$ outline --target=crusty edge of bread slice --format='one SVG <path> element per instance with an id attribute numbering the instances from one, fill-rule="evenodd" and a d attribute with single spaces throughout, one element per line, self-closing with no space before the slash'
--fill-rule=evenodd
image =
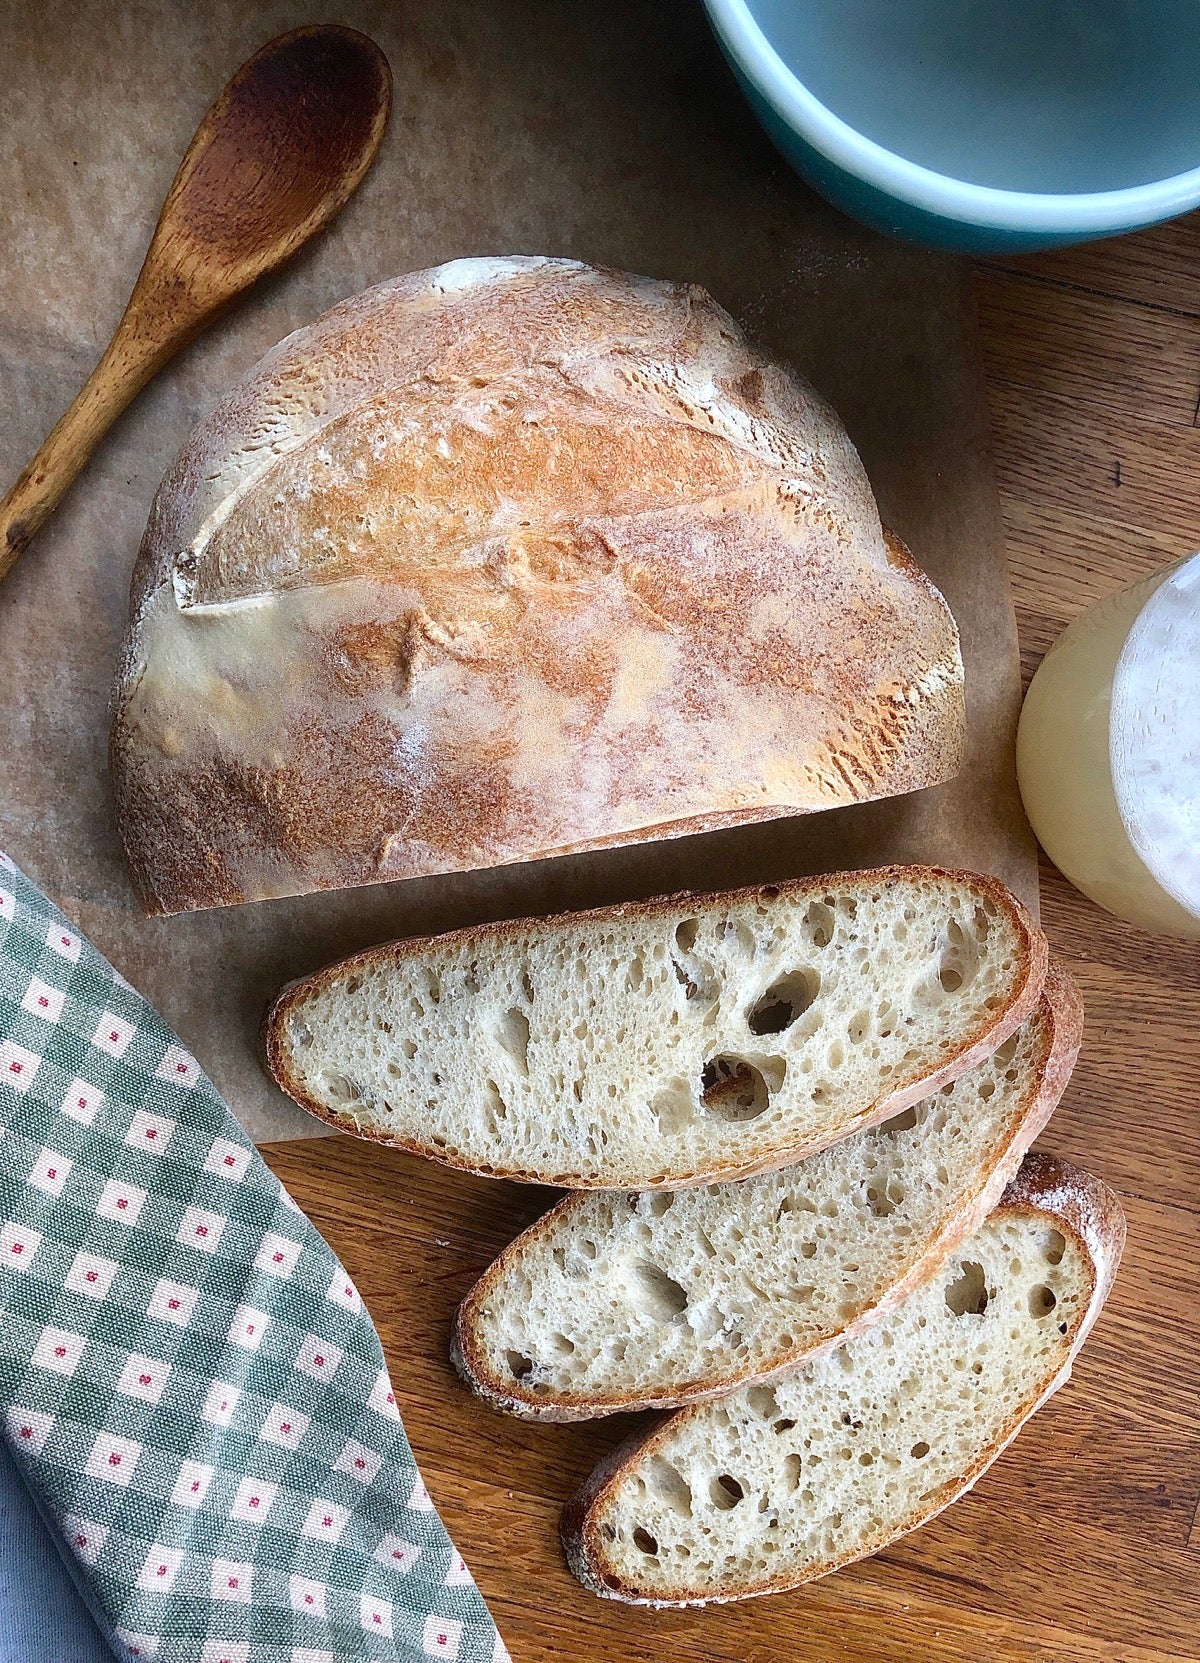
<path id="1" fill-rule="evenodd" d="M 566 921 L 657 916 L 681 908 L 711 908 L 824 890 L 845 883 L 878 884 L 898 876 L 972 883 L 1006 911 L 1024 940 L 1024 972 L 1011 1003 L 984 1023 L 937 1070 L 880 1098 L 868 1113 L 823 1141 L 806 1146 L 801 1153 L 808 1157 L 856 1130 L 884 1121 L 926 1097 L 995 1050 L 1033 1012 L 1042 991 L 1049 962 L 1048 942 L 1021 901 L 998 879 L 986 873 L 916 864 L 839 872 L 707 893 L 690 891 L 565 914 L 491 922 L 454 931 L 385 942 L 327 966 L 282 988 L 262 1019 L 261 1047 L 267 1069 L 281 1089 L 308 1113 L 341 1131 L 477 1175 L 538 1184 L 563 1183 L 562 1175 L 499 1164 L 473 1165 L 418 1139 L 397 1137 L 363 1119 L 331 1110 L 308 1093 L 290 1062 L 284 1025 L 307 994 L 363 967 L 400 962 L 436 943 L 504 941 L 525 930 L 555 931 Z M 669 1178 L 648 1188 L 676 1188 L 747 1176 L 792 1164 L 800 1151 L 775 1148 L 762 1159 L 741 1165 L 731 1163 Z M 571 1188 L 629 1188 L 628 1183 L 572 1183 Z"/>
<path id="2" fill-rule="evenodd" d="M 1038 1083 L 1026 1111 L 996 1163 L 979 1187 L 963 1196 L 960 1207 L 915 1263 L 879 1300 L 818 1345 L 798 1349 L 780 1365 L 690 1389 L 622 1398 L 581 1397 L 549 1401 L 521 1391 L 518 1382 L 497 1377 L 473 1340 L 473 1313 L 516 1259 L 571 1216 L 585 1202 L 581 1194 L 568 1195 L 522 1233 L 494 1261 L 459 1304 L 453 1325 L 450 1350 L 452 1363 L 468 1386 L 493 1408 L 524 1418 L 551 1421 L 577 1421 L 614 1413 L 668 1408 L 715 1399 L 741 1387 L 769 1381 L 836 1347 L 875 1324 L 931 1275 L 998 1204 L 1029 1148 L 1048 1123 L 1070 1079 L 1080 1047 L 1084 1015 L 1081 997 L 1074 981 L 1058 962 L 1051 959 L 1041 997 L 1048 1019 L 1049 1039 Z"/>
<path id="3" fill-rule="evenodd" d="M 970 1489 L 1002 1453 L 1033 1414 L 1070 1378 L 1073 1362 L 1104 1305 L 1113 1282 L 1126 1240 L 1126 1221 L 1118 1195 L 1100 1179 L 1053 1155 L 1037 1153 L 1028 1155 L 999 1202 L 999 1209 L 1042 1214 L 1078 1240 L 1093 1269 L 1093 1287 L 1061 1366 L 1040 1392 L 1011 1418 L 981 1456 L 933 1507 L 910 1518 L 859 1553 L 845 1553 L 798 1576 L 782 1576 L 767 1584 L 727 1589 L 706 1598 L 647 1596 L 615 1580 L 605 1581 L 603 1546 L 595 1520 L 598 1506 L 627 1467 L 653 1450 L 680 1415 L 704 1415 L 704 1404 L 684 1409 L 625 1441 L 597 1466 L 564 1508 L 559 1529 L 569 1568 L 586 1588 L 602 1597 L 626 1603 L 655 1606 L 700 1606 L 777 1593 L 809 1583 L 881 1550 L 891 1542 L 929 1522 Z"/>

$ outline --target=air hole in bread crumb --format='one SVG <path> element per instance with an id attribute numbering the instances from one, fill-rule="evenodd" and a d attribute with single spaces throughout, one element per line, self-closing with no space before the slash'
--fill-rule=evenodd
<path id="1" fill-rule="evenodd" d="M 784 1195 L 780 1200 L 776 1213 L 777 1222 L 786 1214 L 797 1212 L 811 1214 L 816 1212 L 816 1207 L 809 1198 L 801 1193 L 793 1191 Z"/>
<path id="2" fill-rule="evenodd" d="M 630 1295 L 635 1308 L 655 1321 L 668 1322 L 682 1315 L 688 1304 L 687 1291 L 659 1266 L 648 1260 L 638 1260 L 631 1267 Z"/>
<path id="3" fill-rule="evenodd" d="M 1022 1030 L 1018 1029 L 1018 1031 L 1005 1040 L 997 1049 L 993 1056 L 993 1062 L 999 1066 L 1006 1067 L 1014 1058 L 1020 1039 Z"/>
<path id="4" fill-rule="evenodd" d="M 672 1192 L 658 1192 L 650 1196 L 648 1204 L 651 1215 L 657 1218 L 664 1216 L 673 1204 L 674 1198 Z"/>
<path id="5" fill-rule="evenodd" d="M 730 1474 L 720 1474 L 710 1483 L 710 1497 L 714 1505 L 720 1510 L 727 1511 L 737 1506 L 744 1498 L 744 1489 L 740 1482 Z"/>
<path id="6" fill-rule="evenodd" d="M 983 1266 L 975 1261 L 962 1261 L 960 1268 L 961 1273 L 955 1281 L 946 1285 L 945 1292 L 946 1303 L 951 1312 L 957 1316 L 985 1314 L 989 1298 Z"/>
<path id="7" fill-rule="evenodd" d="M 494 1135 L 498 1133 L 500 1123 L 508 1117 L 508 1106 L 495 1081 L 489 1077 L 485 1081 L 485 1113 L 487 1118 L 489 1131 Z"/>
<path id="8" fill-rule="evenodd" d="M 802 1468 L 801 1457 L 793 1452 L 785 1456 L 783 1464 L 783 1482 L 787 1488 L 794 1490 L 799 1487 Z"/>
<path id="9" fill-rule="evenodd" d="M 917 1112 L 915 1107 L 910 1107 L 880 1124 L 878 1132 L 885 1135 L 893 1135 L 900 1132 L 914 1129 L 917 1123 Z"/>
<path id="10" fill-rule="evenodd" d="M 699 920 L 696 916 L 682 919 L 677 925 L 674 934 L 674 939 L 677 947 L 683 952 L 690 952 L 694 947 L 699 927 Z"/>
<path id="11" fill-rule="evenodd" d="M 511 1057 L 523 1073 L 528 1073 L 528 1049 L 530 1034 L 530 1026 L 527 1016 L 516 1007 L 511 1007 L 502 1013 L 497 1023 L 495 1036 L 499 1044 Z"/>
<path id="12" fill-rule="evenodd" d="M 874 1217 L 883 1218 L 890 1216 L 905 1199 L 905 1192 L 900 1182 L 893 1177 L 883 1189 L 871 1184 L 866 1188 L 866 1200 Z"/>
<path id="13" fill-rule="evenodd" d="M 715 1003 L 719 995 L 712 967 L 692 955 L 700 920 L 694 917 L 681 920 L 674 931 L 674 944 L 670 952 L 670 960 L 673 972 L 684 992 L 687 1001 L 704 1000 L 709 1003 Z"/>
<path id="14" fill-rule="evenodd" d="M 348 1076 L 337 1073 L 325 1074 L 321 1082 L 328 1097 L 336 1104 L 342 1104 L 361 1101 L 363 1093 L 359 1084 Z"/>
<path id="15" fill-rule="evenodd" d="M 814 901 L 806 909 L 802 922 L 802 928 L 817 948 L 826 948 L 832 940 L 835 927 L 835 920 L 832 908 L 824 902 Z"/>
<path id="16" fill-rule="evenodd" d="M 769 1107 L 770 1093 L 763 1073 L 746 1059 L 735 1055 L 719 1055 L 706 1063 L 701 1076 L 701 1102 L 706 1111 L 727 1122 L 744 1122 L 757 1118 Z"/>
<path id="17" fill-rule="evenodd" d="M 1043 1245 L 1043 1254 L 1046 1262 L 1052 1265 L 1057 1265 L 1062 1262 L 1065 1250 L 1065 1237 L 1058 1230 L 1049 1230 Z"/>
<path id="18" fill-rule="evenodd" d="M 650 1102 L 650 1111 L 658 1122 L 658 1130 L 664 1135 L 671 1136 L 683 1131 L 696 1117 L 697 1105 L 692 1089 L 686 1080 L 676 1077 L 665 1084 Z"/>
<path id="19" fill-rule="evenodd" d="M 653 1456 L 647 1466 L 646 1479 L 650 1493 L 668 1505 L 676 1512 L 687 1518 L 692 1516 L 693 1493 L 690 1484 L 673 1464 L 660 1456 Z"/>
<path id="20" fill-rule="evenodd" d="M 519 1381 L 526 1379 L 532 1372 L 534 1366 L 532 1358 L 525 1354 L 514 1350 L 506 1350 L 505 1359 L 513 1379 Z"/>
<path id="21" fill-rule="evenodd" d="M 768 987 L 748 1013 L 746 1020 L 750 1031 L 758 1036 L 784 1032 L 812 1006 L 820 991 L 820 976 L 815 970 L 796 969 L 780 977 Z"/>
<path id="22" fill-rule="evenodd" d="M 769 1420 L 778 1414 L 778 1401 L 774 1390 L 769 1387 L 760 1386 L 749 1389 L 747 1396 L 748 1405 L 764 1420 Z"/>
<path id="23" fill-rule="evenodd" d="M 915 1459 L 923 1459 L 930 1453 L 930 1445 L 922 1439 L 913 1445 L 910 1452 L 911 1456 Z"/>
<path id="24" fill-rule="evenodd" d="M 743 921 L 726 918 L 717 931 L 717 938 L 726 953 L 735 951 L 743 956 L 751 958 L 756 954 L 757 942 L 752 931 Z"/>
<path id="25" fill-rule="evenodd" d="M 1057 1306 L 1057 1297 L 1052 1289 L 1044 1284 L 1039 1284 L 1029 1291 L 1028 1302 L 1030 1314 L 1036 1318 L 1046 1317 Z"/>
<path id="26" fill-rule="evenodd" d="M 634 1530 L 632 1536 L 634 1545 L 643 1553 L 651 1557 L 656 1557 L 659 1550 L 657 1539 L 642 1527 L 638 1526 Z"/>
<path id="27" fill-rule="evenodd" d="M 352 977 L 346 984 L 345 992 L 349 995 L 354 995 L 360 990 L 363 984 L 361 978 L 357 977 Z"/>

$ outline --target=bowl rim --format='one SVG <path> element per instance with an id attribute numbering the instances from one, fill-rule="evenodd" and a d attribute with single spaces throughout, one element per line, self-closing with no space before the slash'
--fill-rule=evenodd
<path id="1" fill-rule="evenodd" d="M 748 0 L 702 0 L 720 42 L 748 82 L 805 142 L 836 166 L 902 203 L 951 221 L 1016 232 L 1053 233 L 1112 231 L 1174 216 L 1200 204 L 1200 167 L 1143 185 L 1090 193 L 1033 193 L 973 184 L 916 164 L 859 133 L 816 98 L 780 56 L 751 11 Z"/>

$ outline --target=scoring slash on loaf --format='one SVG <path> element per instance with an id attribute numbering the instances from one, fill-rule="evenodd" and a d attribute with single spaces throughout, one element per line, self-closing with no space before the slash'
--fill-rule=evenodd
<path id="1" fill-rule="evenodd" d="M 989 1214 L 1052 1113 L 1071 1075 L 1082 1032 L 1082 1005 L 1070 976 L 1052 961 L 1039 1008 L 993 1055 L 898 1117 L 850 1137 L 806 1162 L 746 1180 L 672 1192 L 580 1194 L 568 1197 L 515 1241 L 477 1283 L 458 1310 L 452 1349 L 456 1365 L 472 1388 L 494 1406 L 523 1416 L 561 1420 L 699 1401 L 789 1370 L 876 1322 L 933 1272 L 949 1252 Z"/>
<path id="2" fill-rule="evenodd" d="M 134 574 L 130 621 L 115 693 L 112 763 L 119 828 L 145 906 L 170 912 L 513 862 L 724 827 L 907 792 L 956 774 L 963 754 L 964 702 L 958 634 L 946 604 L 881 520 L 861 463 L 835 413 L 791 370 L 755 350 L 704 291 L 548 258 L 464 260 L 397 279 L 349 300 L 282 342 L 198 426 L 158 489 Z"/>
<path id="3" fill-rule="evenodd" d="M 973 1484 L 1015 1436 L 1024 1422 L 1069 1376 L 1072 1360 L 1104 1303 L 1124 1245 L 1125 1221 L 1116 1195 L 1095 1178 L 1048 1156 L 1029 1156 L 997 1209 L 942 1269 L 877 1326 L 782 1381 L 744 1388 L 724 1399 L 686 1409 L 618 1451 L 593 1474 L 563 1513 L 563 1538 L 570 1566 L 587 1587 L 606 1597 L 644 1604 L 692 1605 L 781 1591 L 830 1573 L 928 1521 Z"/>
<path id="4" fill-rule="evenodd" d="M 342 1129 L 479 1173 L 578 1188 L 675 1188 L 784 1166 L 915 1103 L 992 1052 L 1034 1009 L 1046 976 L 1047 944 L 1017 900 L 992 877 L 923 867 L 893 867 L 703 896 L 685 895 L 565 916 L 496 924 L 374 948 L 284 989 L 265 1021 L 267 1066 L 301 1106 Z"/>

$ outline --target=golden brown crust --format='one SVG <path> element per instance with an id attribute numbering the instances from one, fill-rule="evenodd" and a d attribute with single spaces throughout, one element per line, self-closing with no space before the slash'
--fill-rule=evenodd
<path id="1" fill-rule="evenodd" d="M 494 1408 L 526 1418 L 555 1422 L 587 1419 L 609 1414 L 669 1408 L 712 1400 L 740 1387 L 766 1382 L 790 1372 L 870 1328 L 931 1277 L 994 1208 L 1018 1172 L 1028 1150 L 1047 1125 L 1072 1075 L 1083 1032 L 1083 1004 L 1076 984 L 1060 963 L 1051 960 L 1036 1017 L 1043 1029 L 1041 1055 L 1034 1084 L 991 1171 L 974 1191 L 964 1196 L 959 1209 L 943 1231 L 885 1296 L 819 1345 L 785 1352 L 759 1371 L 712 1378 L 683 1389 L 666 1389 L 635 1398 L 565 1395 L 548 1402 L 508 1375 L 502 1378 L 491 1369 L 474 1338 L 476 1314 L 512 1265 L 581 1205 L 579 1195 L 568 1195 L 514 1240 L 487 1269 L 457 1307 L 449 1349 L 454 1366 L 471 1389 Z"/>
<path id="2" fill-rule="evenodd" d="M 885 537 L 863 468 L 836 416 L 788 369 L 757 353 L 704 292 L 555 260 L 459 262 L 367 291 L 283 343 L 200 424 L 158 490 L 134 575 L 132 617 L 116 688 L 112 754 L 118 821 L 136 883 L 149 910 L 166 912 L 513 862 L 719 828 L 917 789 L 948 777 L 961 765 L 964 719 L 958 635 L 945 603 L 893 536 Z"/>
<path id="3" fill-rule="evenodd" d="M 1104 1304 L 1119 1265 L 1126 1234 L 1125 1218 L 1118 1195 L 1098 1178 L 1055 1157 L 1031 1153 L 1004 1193 L 999 1209 L 1037 1213 L 1053 1219 L 1057 1227 L 1075 1236 L 1093 1270 L 1090 1297 L 1077 1308 L 1061 1367 L 1040 1393 L 1017 1410 L 982 1456 L 967 1472 L 955 1476 L 918 1516 L 897 1530 L 886 1531 L 859 1551 L 830 1559 L 800 1576 L 728 1589 L 708 1599 L 680 1589 L 678 1598 L 659 1594 L 650 1600 L 607 1570 L 597 1519 L 604 1500 L 626 1467 L 661 1442 L 678 1417 L 672 1416 L 626 1441 L 601 1462 L 563 1509 L 560 1531 L 569 1566 L 584 1585 L 602 1597 L 638 1604 L 685 1605 L 721 1603 L 783 1591 L 814 1581 L 881 1549 L 891 1541 L 928 1522 L 972 1487 L 1016 1436 L 1025 1423 L 1070 1376 L 1073 1361 Z M 684 1409 L 682 1415 L 700 1413 L 699 1409 Z"/>
<path id="4" fill-rule="evenodd" d="M 680 1188 L 772 1170 L 808 1156 L 858 1130 L 890 1118 L 958 1076 L 996 1049 L 1034 1011 L 1045 983 L 1049 960 L 1047 940 L 1022 904 L 995 876 L 916 865 L 810 876 L 774 884 L 706 894 L 688 892 L 556 917 L 487 923 L 436 936 L 417 937 L 383 944 L 348 957 L 285 987 L 265 1015 L 261 1035 L 265 1064 L 279 1085 L 301 1108 L 340 1130 L 477 1175 L 575 1189 L 626 1187 L 597 1181 L 577 1172 L 531 1171 L 514 1167 L 470 1165 L 434 1144 L 398 1137 L 369 1121 L 360 1105 L 354 1117 L 336 1114 L 311 1096 L 290 1064 L 285 1028 L 289 1014 L 308 994 L 367 964 L 373 967 L 418 954 L 434 941 L 486 944 L 535 927 L 554 932 L 566 918 L 578 920 L 660 916 L 682 906 L 726 906 L 784 895 L 800 896 L 853 882 L 873 886 L 897 878 L 968 883 L 1009 916 L 1021 938 L 1022 968 L 1011 1003 L 979 1023 L 974 1033 L 936 1071 L 913 1079 L 887 1093 L 851 1122 L 839 1122 L 826 1139 L 799 1146 L 780 1143 L 753 1161 L 716 1166 L 692 1173 L 673 1172 L 643 1181 L 642 1188 Z"/>

